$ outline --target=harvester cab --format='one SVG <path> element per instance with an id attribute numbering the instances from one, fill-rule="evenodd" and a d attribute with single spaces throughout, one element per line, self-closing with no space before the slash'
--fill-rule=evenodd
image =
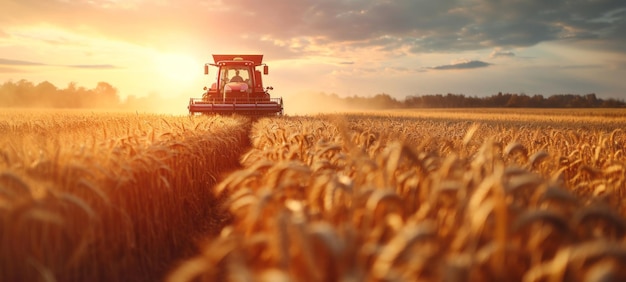
<path id="1" fill-rule="evenodd" d="M 201 98 L 190 98 L 188 109 L 191 114 L 199 113 L 210 114 L 237 114 L 255 116 L 283 115 L 283 103 L 282 98 L 274 98 L 270 97 L 269 91 L 274 89 L 271 86 L 264 88 L 262 80 L 262 74 L 267 75 L 269 71 L 267 65 L 262 63 L 263 55 L 213 55 L 214 63 L 210 64 L 205 64 L 204 69 L 205 76 L 209 74 L 209 67 L 217 67 L 216 79 L 208 90 L 205 86 L 205 92 Z"/>

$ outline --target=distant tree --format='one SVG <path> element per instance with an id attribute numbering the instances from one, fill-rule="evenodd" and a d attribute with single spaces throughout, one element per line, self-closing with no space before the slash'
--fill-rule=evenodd
<path id="1" fill-rule="evenodd" d="M 53 107 L 57 99 L 58 93 L 58 88 L 51 83 L 47 81 L 45 81 L 36 85 L 34 89 L 33 106 L 46 107 Z"/>
<path id="2" fill-rule="evenodd" d="M 505 106 L 508 107 L 520 107 L 521 103 L 521 96 L 517 94 L 513 94 L 512 97 L 511 95 Z"/>
<path id="3" fill-rule="evenodd" d="M 601 107 L 614 108 L 621 107 L 621 108 L 625 107 L 626 103 L 622 100 L 618 100 L 610 98 L 601 102 Z"/>
<path id="4" fill-rule="evenodd" d="M 544 104 L 544 99 L 543 95 L 534 95 L 530 98 L 529 105 L 531 107 L 543 108 L 545 103 Z"/>
<path id="5" fill-rule="evenodd" d="M 4 105 L 8 107 L 13 107 L 17 106 L 18 101 L 19 101 L 16 96 L 16 85 L 11 80 L 4 82 L 0 88 L 0 105 Z"/>
<path id="6" fill-rule="evenodd" d="M 106 82 L 99 82 L 96 87 L 93 91 L 95 98 L 94 96 L 95 107 L 102 107 L 109 108 L 118 106 L 120 104 L 120 100 L 118 94 L 118 90 L 108 83 Z"/>
<path id="7" fill-rule="evenodd" d="M 597 107 L 599 104 L 599 102 L 597 98 L 595 93 L 592 93 L 585 95 L 585 97 L 584 97 L 586 101 L 587 107 Z"/>
<path id="8" fill-rule="evenodd" d="M 373 97 L 372 99 L 376 108 L 396 108 L 400 107 L 400 103 L 395 99 L 388 94 L 382 93 L 383 94 L 378 94 Z"/>
<path id="9" fill-rule="evenodd" d="M 35 91 L 35 87 L 33 83 L 24 79 L 22 79 L 17 82 L 17 92 L 16 94 L 21 103 L 20 102 L 20 106 L 31 105 L 39 106 L 40 102 L 37 98 Z"/>

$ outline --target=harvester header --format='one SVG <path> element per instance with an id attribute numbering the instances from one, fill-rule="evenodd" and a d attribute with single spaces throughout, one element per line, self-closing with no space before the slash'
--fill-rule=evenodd
<path id="1" fill-rule="evenodd" d="M 282 98 L 271 98 L 269 92 L 273 87 L 269 86 L 264 88 L 262 80 L 262 74 L 267 75 L 269 71 L 267 65 L 263 63 L 263 55 L 251 54 L 213 54 L 214 64 L 206 63 L 204 72 L 208 75 L 210 66 L 217 67 L 217 72 L 216 79 L 212 84 L 210 88 L 205 87 L 206 92 L 202 94 L 202 98 L 191 98 L 188 107 L 190 114 L 200 113 L 209 114 L 237 114 L 258 116 L 259 115 L 283 115 L 283 103 Z M 262 66 L 262 72 L 257 68 Z"/>
<path id="2" fill-rule="evenodd" d="M 240 60 L 247 61 L 252 61 L 256 67 L 262 65 L 263 55 L 229 55 L 217 54 L 213 54 L 214 63 L 217 64 L 221 61 L 236 61 Z"/>

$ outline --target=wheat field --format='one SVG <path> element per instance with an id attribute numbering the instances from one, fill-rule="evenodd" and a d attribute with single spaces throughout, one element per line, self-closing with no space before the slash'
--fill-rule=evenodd
<path id="1" fill-rule="evenodd" d="M 238 158 L 247 147 L 249 122 L 239 118 L 202 118 L 149 115 L 70 112 L 23 113 L 15 111 L 0 114 L 0 227 L 0 281 L 158 281 L 164 276 L 176 259 L 194 252 L 196 239 L 216 232 L 228 218 L 217 208 L 223 199 L 215 198 L 210 189 L 224 173 L 239 167 Z"/>
<path id="2" fill-rule="evenodd" d="M 2 281 L 501 281 L 618 281 L 626 279 L 626 205 L 622 204 L 626 187 L 626 110 L 475 110 L 465 109 L 404 111 L 251 119 L 236 117 L 182 117 L 128 114 L 70 113 L 1 113 L 0 120 L 0 274 Z"/>

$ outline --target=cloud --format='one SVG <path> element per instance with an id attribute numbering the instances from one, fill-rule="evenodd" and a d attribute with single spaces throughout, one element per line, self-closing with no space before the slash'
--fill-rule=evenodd
<path id="1" fill-rule="evenodd" d="M 498 50 L 494 50 L 490 53 L 489 57 L 491 58 L 506 57 L 514 57 L 515 55 L 516 54 L 511 51 L 504 51 Z"/>
<path id="2" fill-rule="evenodd" d="M 181 50 L 205 50 L 207 46 L 240 46 L 244 49 L 261 50 L 270 57 L 278 59 L 314 56 L 348 56 L 355 50 L 365 49 L 385 53 L 391 56 L 403 53 L 455 52 L 499 48 L 511 49 L 531 46 L 544 42 L 563 40 L 593 42 L 600 46 L 622 53 L 626 52 L 626 11 L 623 0 L 588 1 L 584 0 L 524 1 L 461 0 L 431 1 L 400 0 L 390 1 L 366 0 L 355 1 L 351 0 L 320 1 L 316 0 L 285 1 L 281 0 L 252 1 L 248 0 L 214 1 L 181 0 L 131 1 L 86 1 L 5 0 L 8 4 L 3 12 L 13 16 L 0 18 L 0 24 L 4 26 L 25 24 L 35 22 L 48 22 L 74 31 L 87 32 L 138 44 Z M 63 44 L 62 38 L 47 38 L 48 42 Z"/>
<path id="3" fill-rule="evenodd" d="M 611 69 L 624 70 L 626 70 L 626 60 L 618 60 L 611 62 L 609 65 Z"/>
<path id="4" fill-rule="evenodd" d="M 43 66 L 46 65 L 41 63 L 35 62 L 26 61 L 18 60 L 14 60 L 10 59 L 0 58 L 0 65 L 4 65 L 21 66 Z"/>
<path id="5" fill-rule="evenodd" d="M 90 69 L 116 69 L 120 67 L 108 64 L 103 64 L 101 65 L 68 65 L 67 67 L 75 68 Z"/>
<path id="6" fill-rule="evenodd" d="M 56 66 L 54 65 L 37 62 L 18 60 L 0 58 L 0 65 L 17 66 Z M 88 69 L 115 69 L 120 67 L 108 64 L 85 64 L 83 65 L 56 65 L 62 67 L 77 68 Z"/>
<path id="7" fill-rule="evenodd" d="M 433 67 L 429 68 L 431 69 L 438 70 L 444 70 L 465 69 L 470 69 L 487 67 L 491 65 L 492 64 L 480 61 L 473 60 L 475 61 L 470 61 L 452 64 Z"/>
<path id="8" fill-rule="evenodd" d="M 371 47 L 385 51 L 408 50 L 413 53 L 444 52 L 454 52 L 499 47 L 505 48 L 528 47 L 544 42 L 564 40 L 577 41 L 590 40 L 602 43 L 606 46 L 617 46 L 625 41 L 624 29 L 619 27 L 626 21 L 623 0 L 588 1 L 584 0 L 525 1 L 497 1 L 485 0 L 463 1 L 416 1 L 412 0 L 380 1 L 369 0 L 355 1 L 317 1 L 309 0 L 284 2 L 277 0 L 269 0 L 252 4 L 248 1 L 240 0 L 231 2 L 232 11 L 252 10 L 254 21 L 264 22 L 260 27 L 267 36 L 280 40 L 297 36 L 326 39 L 329 43 L 340 43 L 336 48 L 350 48 Z"/>
<path id="9" fill-rule="evenodd" d="M 585 64 L 583 65 L 568 65 L 556 66 L 556 68 L 565 69 L 591 69 L 602 68 L 605 66 L 598 64 Z"/>

